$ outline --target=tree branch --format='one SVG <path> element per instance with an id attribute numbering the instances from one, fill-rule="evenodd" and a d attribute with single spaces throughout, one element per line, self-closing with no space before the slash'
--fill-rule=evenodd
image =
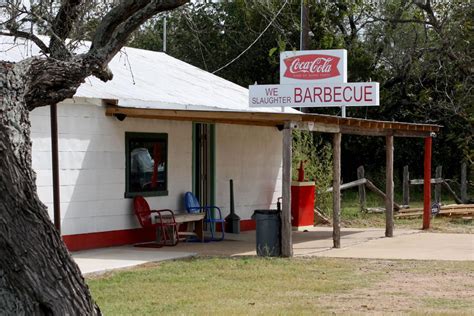
<path id="1" fill-rule="evenodd" d="M 106 15 L 97 29 L 88 55 L 103 61 L 106 65 L 125 44 L 130 34 L 137 29 L 140 25 L 153 16 L 160 12 L 171 10 L 180 6 L 191 0 L 158 0 L 150 1 L 140 0 L 136 1 L 126 0 L 113 9 Z"/>
<path id="2" fill-rule="evenodd" d="M 439 34 L 441 30 L 439 22 L 435 16 L 435 15 L 432 8 L 430 0 L 426 0 L 426 3 L 422 3 L 422 1 L 418 0 L 414 1 L 415 5 L 425 12 L 428 16 L 429 23 L 427 22 L 429 24 L 433 26 L 438 34 Z"/>
<path id="3" fill-rule="evenodd" d="M 392 23 L 396 24 L 401 23 L 410 23 L 427 24 L 433 26 L 434 26 L 432 22 L 430 21 L 421 20 L 415 19 L 389 19 L 376 17 L 372 17 L 374 21 L 379 21 Z"/>
<path id="4" fill-rule="evenodd" d="M 46 54 L 49 53 L 49 49 L 45 43 L 38 37 L 35 35 L 31 33 L 22 31 L 9 29 L 9 32 L 4 32 L 0 31 L 0 35 L 9 36 L 11 36 L 17 38 L 24 38 L 32 41 L 39 47 L 42 52 Z"/>
<path id="5" fill-rule="evenodd" d="M 140 9 L 146 6 L 149 1 L 145 1 L 141 0 L 137 1 L 129 0 L 124 0 L 117 6 L 110 10 L 108 14 L 104 17 L 99 25 L 96 30 L 94 37 L 92 41 L 91 50 L 95 49 L 99 49 L 107 45 L 107 41 L 116 28 L 127 19 L 134 14 Z"/>
<path id="6" fill-rule="evenodd" d="M 72 30 L 74 24 L 77 20 L 80 14 L 80 9 L 83 2 L 82 0 L 68 0 L 63 2 L 52 24 L 51 29 L 52 33 L 56 35 L 51 37 L 49 48 L 51 57 L 59 59 L 64 59 L 72 54 L 65 48 L 64 42 L 69 35 Z"/>
<path id="7" fill-rule="evenodd" d="M 33 57 L 18 63 L 14 66 L 21 68 L 27 68 L 27 76 L 23 79 L 25 83 L 25 91 L 24 98 L 29 110 L 32 110 L 37 107 L 57 103 L 67 98 L 72 98 L 80 84 L 84 82 L 85 78 L 91 74 L 91 65 L 86 63 L 83 55 L 72 56 L 68 61 L 56 60 L 58 59 Z"/>
<path id="8" fill-rule="evenodd" d="M 190 0 L 132 1 L 124 0 L 107 14 L 107 18 L 102 21 L 109 21 L 98 28 L 103 33 L 106 29 L 107 34 L 100 34 L 95 37 L 96 42 L 86 54 L 75 55 L 69 56 L 63 60 L 56 58 L 31 58 L 24 61 L 22 67 L 29 67 L 28 75 L 25 79 L 25 100 L 29 110 L 42 106 L 59 102 L 74 95 L 78 87 L 88 76 L 93 75 L 103 81 L 112 80 L 112 74 L 106 65 L 126 43 L 129 35 L 148 19 L 159 12 L 170 10 L 188 2 Z M 138 2 L 142 5 L 139 9 L 136 8 Z M 65 36 L 63 32 L 60 36 Z M 62 43 L 59 39 L 57 43 Z"/>

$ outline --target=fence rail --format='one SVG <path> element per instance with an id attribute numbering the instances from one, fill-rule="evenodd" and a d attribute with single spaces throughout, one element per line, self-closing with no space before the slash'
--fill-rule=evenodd
<path id="1" fill-rule="evenodd" d="M 442 166 L 437 166 L 435 173 L 435 178 L 430 179 L 430 183 L 435 185 L 434 196 L 434 201 L 439 204 L 441 203 L 441 191 L 443 187 L 453 198 L 457 204 L 465 204 L 469 202 L 469 198 L 467 192 L 467 168 L 465 163 L 463 163 L 461 168 L 461 197 L 458 196 L 448 183 L 446 179 L 442 177 Z M 366 194 L 366 188 L 382 198 L 386 200 L 386 193 L 380 189 L 371 181 L 365 177 L 365 171 L 363 166 L 359 166 L 357 169 L 357 175 L 358 179 L 347 183 L 341 184 L 340 189 L 341 191 L 351 188 L 358 187 L 360 207 L 361 211 L 367 211 Z M 394 209 L 398 211 L 405 208 L 409 208 L 410 200 L 410 185 L 424 185 L 424 179 L 410 179 L 408 166 L 403 167 L 403 179 L 402 183 L 403 193 L 403 200 L 401 205 L 394 202 Z M 333 188 L 329 187 L 324 193 L 329 193 L 333 192 Z"/>

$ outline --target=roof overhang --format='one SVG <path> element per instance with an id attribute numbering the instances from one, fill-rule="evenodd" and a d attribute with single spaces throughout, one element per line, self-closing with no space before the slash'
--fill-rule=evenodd
<path id="1" fill-rule="evenodd" d="M 119 107 L 106 102 L 109 104 L 106 109 L 106 115 L 111 116 L 124 115 L 128 117 L 154 119 L 188 121 L 233 124 L 263 126 L 272 126 L 281 128 L 287 123 L 292 123 L 292 128 L 329 133 L 339 133 L 356 135 L 379 136 L 393 135 L 399 137 L 429 137 L 440 130 L 441 126 L 437 125 L 383 121 L 354 118 L 345 118 L 334 116 L 317 114 L 297 113 L 273 113 L 251 112 L 215 111 L 176 110 L 164 109 L 154 109 L 132 108 Z"/>

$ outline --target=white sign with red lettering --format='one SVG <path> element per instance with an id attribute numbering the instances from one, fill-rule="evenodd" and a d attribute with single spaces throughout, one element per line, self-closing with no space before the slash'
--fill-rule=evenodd
<path id="1" fill-rule="evenodd" d="M 354 83 L 308 84 L 260 85 L 253 85 L 249 86 L 249 99 L 250 107 L 274 107 L 278 106 L 287 107 L 326 107 L 353 106 L 379 106 L 379 84 L 375 82 L 368 82 L 366 83 Z"/>
<path id="2" fill-rule="evenodd" d="M 347 82 L 347 51 L 344 49 L 339 49 L 335 50 L 315 50 L 293 51 L 288 51 L 280 53 L 280 84 L 288 84 L 307 83 L 316 81 L 323 83 L 342 83 Z"/>

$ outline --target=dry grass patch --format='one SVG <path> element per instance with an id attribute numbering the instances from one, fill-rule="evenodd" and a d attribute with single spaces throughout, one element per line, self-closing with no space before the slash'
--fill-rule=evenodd
<path id="1" fill-rule="evenodd" d="M 343 192 L 341 217 L 343 227 L 360 228 L 385 227 L 385 215 L 378 213 L 369 213 L 361 212 L 356 189 Z M 430 232 L 455 233 L 465 233 L 474 234 L 474 224 L 472 220 L 465 220 L 461 218 L 449 217 L 434 217 L 431 222 L 431 228 Z M 422 218 L 402 219 L 395 218 L 395 228 L 416 229 L 421 229 L 422 225 Z M 367 207 L 384 207 L 384 201 L 369 192 L 368 194 Z M 423 203 L 421 197 L 415 197 L 411 204 L 411 208 L 423 207 Z M 445 198 L 442 204 L 455 204 L 455 202 Z M 401 201 L 399 197 L 396 201 Z"/>
<path id="2" fill-rule="evenodd" d="M 439 313 L 469 314 L 474 310 L 470 298 L 474 297 L 474 262 L 402 261 L 341 259 L 325 258 L 299 259 L 267 259 L 253 258 L 202 258 L 167 262 L 114 273 L 88 280 L 93 295 L 106 315 L 193 314 L 241 315 L 248 314 L 291 314 L 295 315 L 321 313 L 382 313 Z"/>

